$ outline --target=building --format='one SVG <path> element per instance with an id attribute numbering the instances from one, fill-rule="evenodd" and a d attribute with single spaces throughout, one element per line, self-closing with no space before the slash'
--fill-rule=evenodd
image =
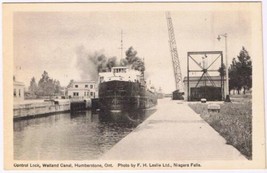
<path id="1" fill-rule="evenodd" d="M 83 98 L 81 99 L 88 98 L 97 98 L 98 96 L 98 91 L 97 86 L 95 81 L 74 81 L 71 86 L 72 87 L 67 88 L 67 94 L 69 98 Z"/>
<path id="2" fill-rule="evenodd" d="M 16 81 L 14 76 L 13 78 L 13 93 L 14 103 L 24 101 L 24 94 L 25 86 L 23 82 Z"/>
<path id="3" fill-rule="evenodd" d="M 189 82 L 187 77 L 185 77 L 183 81 L 184 85 L 184 99 L 190 101 L 200 101 L 201 98 L 205 98 L 209 101 L 219 101 L 224 99 L 224 88 L 226 88 L 226 80 L 221 78 L 221 76 L 211 76 L 207 77 L 205 74 L 201 79 L 201 76 L 190 76 L 189 80 Z M 188 81 L 189 83 L 189 88 L 188 85 Z M 189 93 L 188 91 L 189 89 Z"/>

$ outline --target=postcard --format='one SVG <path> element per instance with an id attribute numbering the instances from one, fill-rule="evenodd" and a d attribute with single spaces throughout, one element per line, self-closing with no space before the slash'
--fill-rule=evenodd
<path id="1" fill-rule="evenodd" d="M 3 3 L 3 27 L 4 139 L 4 169 L 9 170 L 181 170 L 222 169 L 266 169 L 264 104 L 262 6 L 261 2 L 186 2 L 113 3 Z"/>

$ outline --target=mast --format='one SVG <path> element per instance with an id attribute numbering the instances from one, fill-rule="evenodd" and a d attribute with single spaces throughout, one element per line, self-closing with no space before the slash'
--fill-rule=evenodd
<path id="1" fill-rule="evenodd" d="M 121 51 L 121 59 L 123 59 L 123 30 L 121 30 L 121 47 L 119 48 Z"/>

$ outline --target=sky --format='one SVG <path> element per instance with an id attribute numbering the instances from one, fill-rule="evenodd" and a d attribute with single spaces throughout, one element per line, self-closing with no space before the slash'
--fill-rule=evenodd
<path id="1" fill-rule="evenodd" d="M 66 86 L 71 79 L 78 80 L 84 80 L 85 76 L 87 80 L 93 80 L 90 75 L 84 75 L 90 72 L 80 68 L 81 58 L 77 51 L 82 49 L 84 54 L 92 55 L 96 53 L 102 53 L 109 57 L 117 56 L 118 60 L 121 58 L 120 43 L 121 45 L 121 30 L 123 30 L 123 43 L 125 52 L 131 46 L 138 52 L 137 56 L 144 58 L 146 69 L 145 73 L 147 80 L 150 80 L 157 88 L 161 87 L 163 91 L 167 93 L 175 90 L 175 86 L 172 62 L 168 39 L 168 34 L 166 17 L 164 11 L 133 11 L 129 12 L 125 11 L 95 12 L 62 12 L 16 12 L 13 18 L 14 28 L 13 32 L 14 36 L 14 71 L 17 80 L 22 81 L 28 87 L 33 76 L 38 82 L 44 70 L 46 70 L 51 78 L 59 80 L 62 86 Z M 229 10 L 211 10 L 184 10 L 171 11 L 172 20 L 174 28 L 179 58 L 183 77 L 186 77 L 187 59 L 187 52 L 192 51 L 225 51 L 225 42 L 224 38 L 219 41 L 216 39 L 219 34 L 227 33 L 228 49 L 227 53 L 229 62 L 238 55 L 243 45 L 250 53 L 252 45 L 252 16 L 249 9 Z"/>

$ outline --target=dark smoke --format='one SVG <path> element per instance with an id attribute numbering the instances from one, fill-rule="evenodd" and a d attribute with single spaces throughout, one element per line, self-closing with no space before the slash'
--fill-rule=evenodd
<path id="1" fill-rule="evenodd" d="M 134 47 L 130 47 L 126 52 L 126 58 L 125 58 L 132 69 L 139 70 L 139 71 L 144 72 L 145 70 L 144 62 L 138 57 L 135 55 L 137 55 L 137 51 L 132 48 Z"/>
<path id="2" fill-rule="evenodd" d="M 87 51 L 84 47 L 85 46 L 81 46 L 76 49 L 77 61 L 77 66 L 81 73 L 81 78 L 84 79 L 97 80 L 99 72 L 103 72 L 110 71 L 112 67 L 121 66 L 129 66 L 129 68 L 141 71 L 142 73 L 145 70 L 144 63 L 140 58 L 135 55 L 137 55 L 137 51 L 132 48 L 134 47 L 130 47 L 126 52 L 126 57 L 125 59 L 121 59 L 119 63 L 117 60 L 117 57 L 107 57 L 100 51 L 93 54 Z"/>
<path id="3" fill-rule="evenodd" d="M 116 57 L 108 58 L 104 55 L 103 51 L 99 51 L 92 54 L 83 47 L 85 46 L 81 46 L 76 49 L 77 63 L 77 67 L 80 72 L 81 79 L 85 79 L 96 80 L 98 79 L 98 74 L 99 72 L 110 71 L 112 67 L 116 65 Z"/>
<path id="4" fill-rule="evenodd" d="M 118 66 L 117 63 L 117 57 L 112 57 L 110 58 L 109 58 L 106 65 L 109 71 L 110 71 L 112 67 Z"/>
<path id="5" fill-rule="evenodd" d="M 123 66 L 127 66 L 128 65 L 128 61 L 125 59 L 121 59 L 120 63 L 122 67 Z"/>

